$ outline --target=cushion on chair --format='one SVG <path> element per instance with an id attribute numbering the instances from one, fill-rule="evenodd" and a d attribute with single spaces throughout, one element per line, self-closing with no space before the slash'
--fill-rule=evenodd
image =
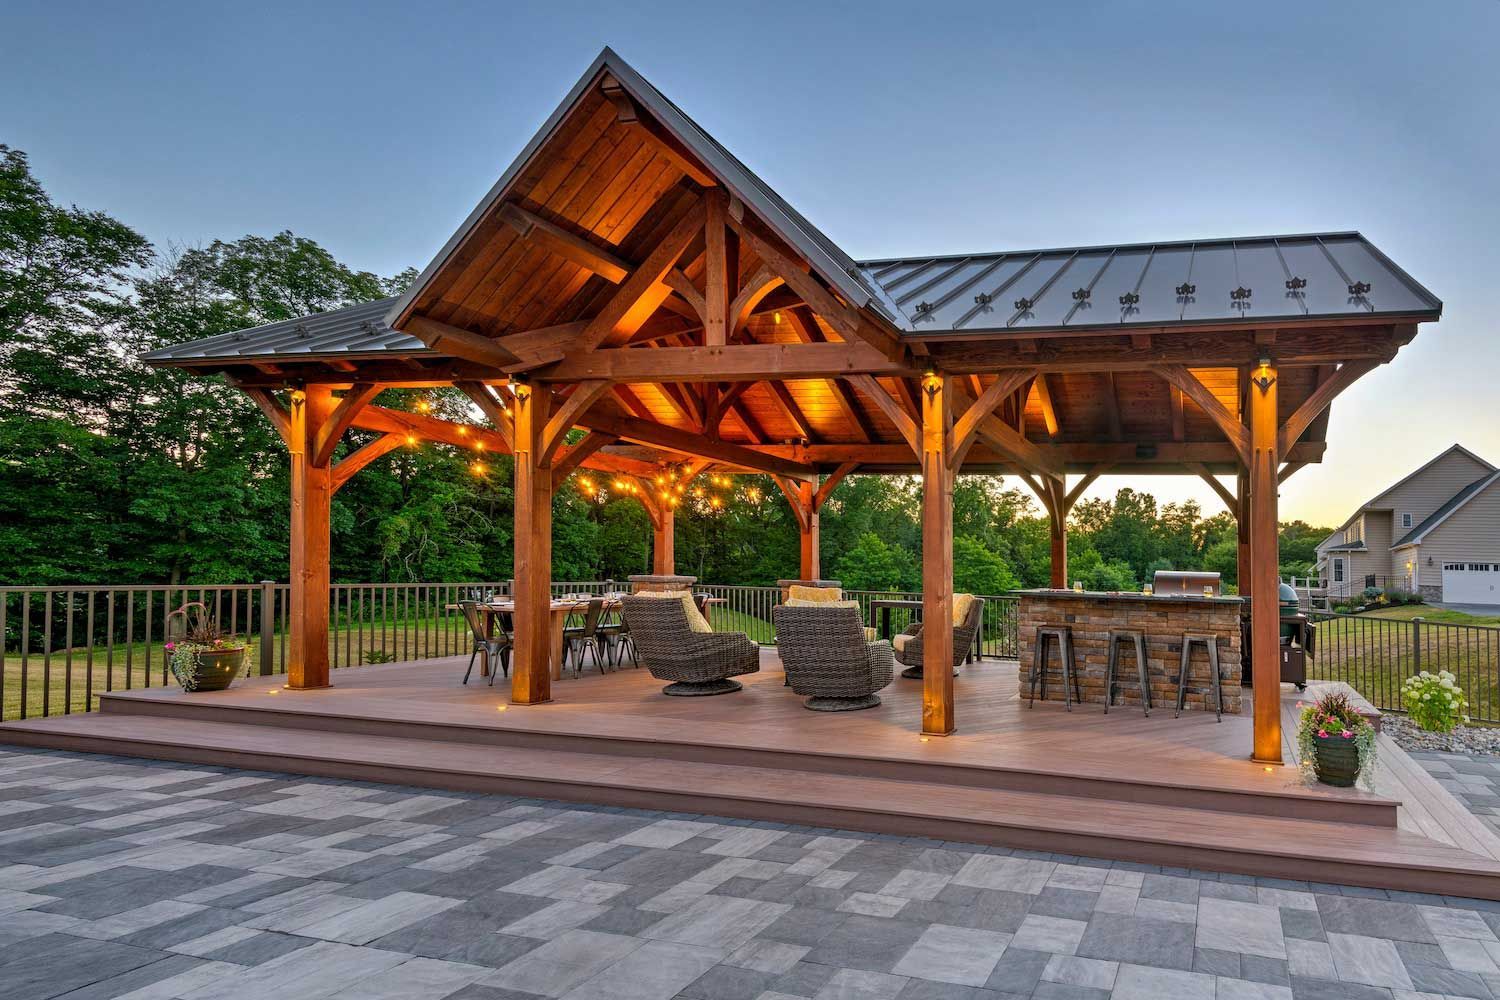
<path id="1" fill-rule="evenodd" d="M 877 629 L 870 627 L 865 627 L 864 632 L 865 642 L 873 642 L 878 640 L 878 633 Z"/>
<path id="2" fill-rule="evenodd" d="M 789 605 L 793 600 L 800 600 L 810 603 L 829 603 L 843 601 L 842 589 L 832 587 L 826 588 L 801 585 L 791 585 L 788 589 L 788 601 Z"/>
<path id="3" fill-rule="evenodd" d="M 893 637 L 891 641 L 893 648 L 898 654 L 903 652 L 909 641 L 916 636 L 912 634 L 902 633 Z"/>
<path id="4" fill-rule="evenodd" d="M 953 595 L 952 618 L 952 624 L 955 628 L 962 625 L 974 600 L 974 595 L 966 593 L 957 593 Z"/>
<path id="5" fill-rule="evenodd" d="M 688 625 L 691 631 L 705 634 L 714 632 L 712 627 L 699 610 L 691 592 L 684 590 L 670 590 L 668 591 L 643 591 L 633 596 L 657 599 L 675 599 L 681 602 L 685 611 Z"/>
<path id="6" fill-rule="evenodd" d="M 859 602 L 854 600 L 812 600 L 804 598 L 791 598 L 783 603 L 789 607 L 843 608 L 859 608 Z"/>

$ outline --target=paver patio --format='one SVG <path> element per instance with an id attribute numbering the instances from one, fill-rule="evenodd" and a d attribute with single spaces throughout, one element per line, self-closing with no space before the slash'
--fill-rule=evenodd
<path id="1" fill-rule="evenodd" d="M 1491 997 L 1500 992 L 1500 903 L 1244 877 L 840 831 L 69 754 L 25 751 L 0 753 L 0 991 L 9 1000 L 59 997 L 206 1000 L 296 998 L 701 998 L 705 1000 L 1013 998 L 1368 998 Z M 1443 781 L 1500 773 L 1490 761 L 1436 754 L 1419 757 Z M 1488 813 L 1487 792 L 1476 791 L 1476 811 Z"/>

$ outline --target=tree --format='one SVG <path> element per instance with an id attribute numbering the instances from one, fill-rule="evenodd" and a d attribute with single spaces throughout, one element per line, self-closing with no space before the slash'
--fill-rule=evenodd
<path id="1" fill-rule="evenodd" d="M 956 536 L 953 541 L 953 585 L 956 591 L 988 596 L 999 595 L 1018 588 L 1019 582 L 1004 559 L 973 538 L 966 536 Z"/>
<path id="2" fill-rule="evenodd" d="M 915 589 L 919 575 L 915 558 L 908 550 L 887 544 L 876 532 L 866 532 L 838 561 L 834 572 L 845 588 L 851 590 L 890 591 L 903 591 Z"/>

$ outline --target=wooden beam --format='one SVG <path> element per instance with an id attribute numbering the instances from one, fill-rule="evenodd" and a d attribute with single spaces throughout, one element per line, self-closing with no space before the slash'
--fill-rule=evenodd
<path id="1" fill-rule="evenodd" d="M 311 462 L 319 468 L 328 466 L 339 440 L 352 423 L 355 415 L 381 391 L 381 386 L 368 383 L 356 383 L 340 400 L 328 419 L 318 430 Z"/>
<path id="2" fill-rule="evenodd" d="M 289 448 L 293 446 L 292 436 L 293 432 L 288 411 L 267 388 L 246 387 L 241 390 L 255 403 L 271 423 L 274 429 L 285 445 Z"/>
<path id="3" fill-rule="evenodd" d="M 741 422 L 752 444 L 762 444 L 768 439 L 768 435 L 753 414 L 741 399 L 731 404 L 731 410 Z"/>
<path id="4" fill-rule="evenodd" d="M 614 343 L 627 338 L 639 329 L 671 291 L 662 281 L 676 265 L 679 258 L 702 229 L 702 216 L 697 203 L 689 205 L 681 218 L 674 227 L 652 250 L 646 258 L 619 286 L 597 315 L 590 321 L 580 337 L 580 345 L 586 351 L 591 351 L 605 343 Z"/>
<path id="5" fill-rule="evenodd" d="M 707 304 L 705 296 L 680 268 L 673 268 L 663 280 L 664 284 L 684 300 L 691 308 L 693 315 L 699 323 L 707 323 Z M 675 301 L 670 298 L 664 301 L 670 305 Z"/>
<path id="6" fill-rule="evenodd" d="M 804 505 L 800 493 L 800 487 L 805 484 L 792 481 L 783 476 L 775 475 L 771 478 L 787 500 L 798 525 L 800 531 L 807 531 L 808 519 L 811 512 L 810 505 Z"/>
<path id="7" fill-rule="evenodd" d="M 762 301 L 773 291 L 784 283 L 782 278 L 775 274 L 763 264 L 742 286 L 727 309 L 728 328 L 731 335 L 742 331 Z"/>
<path id="8" fill-rule="evenodd" d="M 786 383 L 781 381 L 770 381 L 765 384 L 787 418 L 792 424 L 800 437 L 810 442 L 816 438 L 814 430 Z"/>
<path id="9" fill-rule="evenodd" d="M 815 473 L 811 466 L 765 454 L 745 446 L 713 441 L 698 433 L 670 427 L 635 418 L 608 414 L 597 407 L 577 418 L 576 425 L 616 435 L 621 438 L 753 471 L 790 476 L 796 478 L 809 478 Z"/>
<path id="10" fill-rule="evenodd" d="M 1062 507 L 1065 515 L 1070 512 L 1080 497 L 1097 479 L 1111 468 L 1112 463 L 1100 463 L 1089 470 L 1077 484 L 1065 493 L 1062 499 Z"/>
<path id="11" fill-rule="evenodd" d="M 1049 437 L 1056 437 L 1059 431 L 1059 424 L 1047 374 L 1040 374 L 1033 383 L 1033 391 L 1036 396 L 1043 415 L 1044 426 Z"/>
<path id="12" fill-rule="evenodd" d="M 507 407 L 493 395 L 489 387 L 479 382 L 466 381 L 455 384 L 462 391 L 475 403 L 494 426 L 496 430 L 504 440 L 507 450 L 514 451 L 513 417 L 507 412 Z"/>
<path id="13" fill-rule="evenodd" d="M 858 440 L 868 442 L 875 440 L 876 434 L 867 416 L 861 409 L 851 386 L 844 379 L 834 379 L 826 381 L 835 401 L 845 417 L 850 423 Z"/>
<path id="14" fill-rule="evenodd" d="M 1209 417 L 1241 455 L 1248 466 L 1250 459 L 1248 435 L 1245 427 L 1189 369 L 1180 365 L 1162 365 L 1154 367 L 1153 371 L 1188 397 Z"/>
<path id="15" fill-rule="evenodd" d="M 396 449 L 405 441 L 405 435 L 393 432 L 384 434 L 367 443 L 333 465 L 331 469 L 331 489 L 335 493 L 345 485 L 356 473 L 375 460 Z"/>
<path id="16" fill-rule="evenodd" d="M 814 497 L 814 508 L 820 510 L 834 489 L 849 475 L 859 467 L 859 462 L 844 462 L 833 472 L 826 476 L 818 488 Z"/>
<path id="17" fill-rule="evenodd" d="M 290 584 L 288 600 L 288 687 L 296 690 L 329 687 L 330 523 L 333 475 L 327 466 L 316 466 L 312 460 L 319 433 L 332 416 L 335 405 L 330 389 L 322 386 L 311 386 L 291 394 L 289 448 L 291 453 Z"/>
<path id="18" fill-rule="evenodd" d="M 575 424 L 578 418 L 610 390 L 610 383 L 602 380 L 580 382 L 563 403 L 549 417 L 538 443 L 537 468 L 548 469 L 557 450 L 564 442 L 566 434 Z M 535 391 L 546 392 L 546 388 L 538 387 Z M 517 387 L 518 400 L 522 387 Z"/>
<path id="19" fill-rule="evenodd" d="M 422 316 L 412 315 L 403 325 L 403 331 L 414 335 L 430 348 L 441 353 L 503 371 L 513 370 L 520 365 L 520 358 L 492 338 L 458 327 Z"/>
<path id="20" fill-rule="evenodd" d="M 515 600 L 515 621 L 510 700 L 513 705 L 539 704 L 551 701 L 551 580 L 553 475 L 539 459 L 544 446 L 552 399 L 551 392 L 535 390 L 518 392 L 515 398 L 514 564 Z"/>
<path id="21" fill-rule="evenodd" d="M 995 379 L 958 418 L 954 426 L 953 438 L 950 447 L 949 460 L 956 468 L 962 465 L 962 457 L 973 443 L 981 421 L 990 416 L 998 405 L 1024 383 L 1036 376 L 1035 369 L 1018 369 L 999 373 Z"/>
<path id="22" fill-rule="evenodd" d="M 654 422 L 655 418 L 651 410 L 630 386 L 622 384 L 614 384 L 613 389 L 614 393 L 625 405 L 628 410 L 637 417 L 644 420 Z"/>
<path id="23" fill-rule="evenodd" d="M 1173 440 L 1178 442 L 1185 441 L 1186 437 L 1184 399 L 1181 389 L 1174 385 L 1169 386 L 1171 418 L 1171 431 Z"/>
<path id="24" fill-rule="evenodd" d="M 1238 521 L 1241 513 L 1237 496 L 1220 482 L 1218 478 L 1205 467 L 1197 463 L 1189 463 L 1189 468 L 1213 489 L 1233 517 Z"/>
<path id="25" fill-rule="evenodd" d="M 1284 483 L 1293 475 L 1308 463 L 1300 461 L 1291 461 L 1285 463 L 1281 468 L 1277 476 L 1277 481 L 1278 485 Z"/>
<path id="26" fill-rule="evenodd" d="M 1103 398 L 1109 436 L 1114 441 L 1123 441 L 1123 428 L 1115 378 L 1113 372 L 1105 372 L 1103 376 Z"/>
<path id="27" fill-rule="evenodd" d="M 1360 378 L 1378 366 L 1378 361 L 1351 361 L 1341 365 L 1333 376 L 1319 384 L 1303 403 L 1286 420 L 1279 433 L 1278 442 L 1278 451 L 1284 453 L 1296 444 L 1308 427 L 1330 406 L 1333 399 Z"/>
<path id="28" fill-rule="evenodd" d="M 499 218 L 513 229 L 523 238 L 544 245 L 546 249 L 579 265 L 615 284 L 621 283 L 633 269 L 629 263 L 621 259 L 608 249 L 599 246 L 534 214 L 516 203 L 508 202 L 499 207 Z"/>
<path id="29" fill-rule="evenodd" d="M 831 343 L 813 344 L 779 343 L 732 344 L 720 347 L 675 347 L 611 349 L 574 354 L 560 363 L 537 373 L 539 380 L 569 382 L 600 378 L 618 382 L 667 382 L 756 381 L 781 379 L 836 378 L 858 373 L 898 376 L 917 374 L 913 367 L 893 363 L 865 344 Z"/>
<path id="30" fill-rule="evenodd" d="M 851 377 L 848 381 L 859 388 L 895 426 L 904 439 L 911 447 L 915 455 L 921 455 L 922 442 L 919 428 L 905 410 L 884 388 L 872 375 L 858 375 Z M 865 429 L 866 440 L 872 439 L 874 435 Z"/>
<path id="31" fill-rule="evenodd" d="M 595 432 L 589 432 L 580 440 L 571 446 L 553 461 L 552 468 L 554 490 L 584 462 L 604 447 L 614 443 L 620 439 L 612 435 Z"/>
<path id="32" fill-rule="evenodd" d="M 606 75 L 601 82 L 601 91 L 616 107 L 617 121 L 623 124 L 638 127 L 664 156 L 694 182 L 706 188 L 715 186 L 717 181 L 678 138 L 640 108 L 625 88 L 612 76 Z"/>
<path id="33" fill-rule="evenodd" d="M 1057 477 L 1065 474 L 1062 463 L 1054 460 L 1042 448 L 1023 437 L 1007 424 L 991 415 L 985 415 L 979 418 L 975 432 L 978 436 L 1028 470 L 1041 475 Z M 955 383 L 951 391 L 954 397 L 954 406 L 972 404 Z"/>

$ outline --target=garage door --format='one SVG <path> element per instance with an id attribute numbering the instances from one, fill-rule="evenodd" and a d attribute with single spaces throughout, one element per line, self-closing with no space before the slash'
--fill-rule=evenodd
<path id="1" fill-rule="evenodd" d="M 1500 604 L 1500 562 L 1453 562 L 1443 564 L 1443 601 L 1447 603 Z"/>

